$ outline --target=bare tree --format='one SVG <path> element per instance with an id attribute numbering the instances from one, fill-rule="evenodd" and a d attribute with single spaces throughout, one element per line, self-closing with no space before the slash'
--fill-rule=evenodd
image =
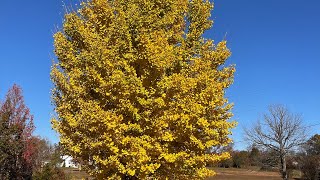
<path id="1" fill-rule="evenodd" d="M 251 142 L 268 149 L 276 151 L 281 164 L 281 168 L 280 170 L 283 179 L 287 180 L 288 178 L 286 166 L 286 156 L 289 151 L 300 145 L 305 142 L 306 137 L 305 132 L 306 128 L 303 125 L 301 116 L 296 114 L 291 113 L 285 106 L 281 105 L 273 105 L 269 107 L 269 111 L 263 117 L 263 122 L 259 121 L 250 129 L 245 129 L 245 134 L 247 139 L 251 141 Z"/>

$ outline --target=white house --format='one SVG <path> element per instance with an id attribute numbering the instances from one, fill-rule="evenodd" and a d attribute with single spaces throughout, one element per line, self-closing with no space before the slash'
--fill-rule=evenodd
<path id="1" fill-rule="evenodd" d="M 67 167 L 78 168 L 80 167 L 78 163 L 74 162 L 72 157 L 67 155 L 63 155 L 65 156 L 61 156 L 61 159 L 64 161 L 59 165 L 62 167 Z"/>

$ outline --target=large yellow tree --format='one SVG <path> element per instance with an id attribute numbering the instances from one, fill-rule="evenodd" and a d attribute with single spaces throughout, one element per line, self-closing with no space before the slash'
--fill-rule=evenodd
<path id="1" fill-rule="evenodd" d="M 232 106 L 224 96 L 226 88 L 232 84 L 235 67 L 223 65 L 230 54 L 225 41 L 217 43 L 203 37 L 203 33 L 213 25 L 209 18 L 213 5 L 207 0 L 92 0 L 82 3 L 79 11 L 66 13 L 63 29 L 54 35 L 55 54 L 58 60 L 52 67 L 51 77 L 54 84 L 53 99 L 57 116 L 53 121 L 53 128 L 59 132 L 61 144 L 70 155 L 83 161 L 88 172 L 98 179 L 203 179 L 215 173 L 206 168 L 207 163 L 216 162 L 229 157 L 229 153 L 217 154 L 208 154 L 208 149 L 214 146 L 226 145 L 231 141 L 228 136 L 235 123 L 228 121 L 232 115 L 230 111 Z"/>

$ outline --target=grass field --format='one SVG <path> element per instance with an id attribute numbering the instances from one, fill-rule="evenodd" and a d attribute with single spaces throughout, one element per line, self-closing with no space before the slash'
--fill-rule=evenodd
<path id="1" fill-rule="evenodd" d="M 279 173 L 275 172 L 270 172 L 260 171 L 252 169 L 245 169 L 227 168 L 214 168 L 214 169 L 217 174 L 216 176 L 208 178 L 207 180 L 280 180 L 282 179 Z"/>
<path id="2" fill-rule="evenodd" d="M 71 168 L 63 168 L 63 170 L 67 177 L 71 179 L 72 180 L 80 180 L 88 178 L 86 179 L 92 179 L 86 172 L 78 170 L 79 169 Z"/>
<path id="3" fill-rule="evenodd" d="M 277 172 L 272 172 L 260 171 L 256 168 L 245 169 L 229 168 L 213 168 L 213 169 L 217 174 L 217 175 L 213 177 L 207 178 L 207 180 L 281 180 L 280 174 Z M 64 168 L 63 170 L 70 179 L 75 180 L 79 180 L 84 179 L 86 178 L 91 179 L 86 173 L 72 168 Z"/>

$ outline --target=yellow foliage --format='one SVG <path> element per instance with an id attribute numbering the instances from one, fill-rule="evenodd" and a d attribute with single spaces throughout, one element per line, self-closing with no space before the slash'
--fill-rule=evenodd
<path id="1" fill-rule="evenodd" d="M 55 52 L 58 62 L 52 66 L 51 76 L 54 86 L 52 97 L 58 117 L 52 121 L 54 129 L 60 134 L 60 142 L 68 154 L 83 160 L 89 173 L 99 179 L 122 179 L 126 178 L 151 179 L 203 179 L 215 173 L 205 168 L 206 164 L 229 158 L 229 154 L 208 154 L 208 149 L 214 146 L 225 145 L 231 141 L 228 137 L 236 123 L 227 121 L 232 117 L 232 106 L 224 96 L 225 90 L 233 83 L 234 66 L 223 65 L 231 54 L 224 41 L 216 44 L 211 40 L 202 38 L 203 33 L 213 25 L 209 18 L 213 4 L 206 0 L 157 0 L 153 1 L 137 0 L 92 0 L 81 4 L 79 11 L 66 14 L 63 29 L 54 35 Z"/>

